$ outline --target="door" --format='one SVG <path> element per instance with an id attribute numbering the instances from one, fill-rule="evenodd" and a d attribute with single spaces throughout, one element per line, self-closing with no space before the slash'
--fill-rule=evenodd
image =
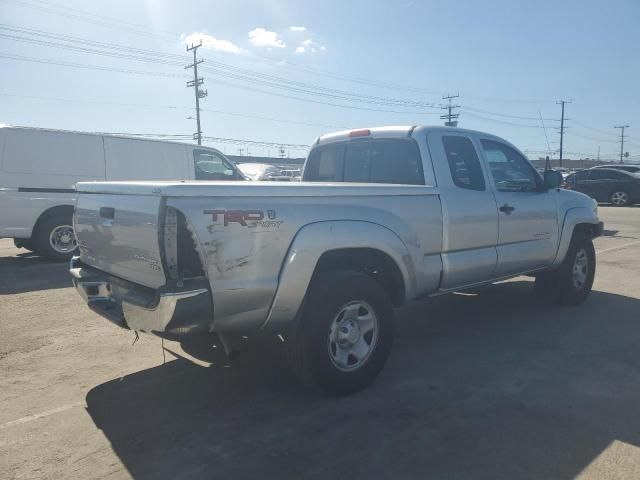
<path id="1" fill-rule="evenodd" d="M 498 218 L 497 208 L 493 194 L 489 187 L 488 178 L 473 141 L 466 135 L 452 132 L 430 132 L 428 136 L 428 146 L 433 159 L 433 165 L 441 198 L 443 222 L 443 244 L 442 255 L 443 269 L 440 289 L 449 290 L 485 281 L 493 278 L 497 260 Z"/>
<path id="2" fill-rule="evenodd" d="M 566 182 L 569 188 L 582 193 L 589 194 L 585 191 L 588 187 L 588 182 L 589 170 L 583 170 L 570 175 L 567 177 Z"/>
<path id="3" fill-rule="evenodd" d="M 558 244 L 558 219 L 555 196 L 556 189 L 548 190 L 543 188 L 543 181 L 526 158 L 513 148 L 504 143 L 495 140 L 481 139 L 484 161 L 490 173 L 492 187 L 498 210 L 498 233 L 496 278 L 521 273 L 550 265 L 555 258 Z"/>

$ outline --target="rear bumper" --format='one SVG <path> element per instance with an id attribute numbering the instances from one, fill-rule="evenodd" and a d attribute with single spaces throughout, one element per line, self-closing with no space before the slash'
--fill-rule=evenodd
<path id="1" fill-rule="evenodd" d="M 166 338 L 178 338 L 190 334 L 210 332 L 213 319 L 213 307 L 207 279 L 197 279 L 185 280 L 182 286 L 165 286 L 156 291 L 107 274 L 101 271 L 82 264 L 77 257 L 73 257 L 70 264 L 70 273 L 77 291 L 91 309 L 122 328 L 154 334 Z"/>

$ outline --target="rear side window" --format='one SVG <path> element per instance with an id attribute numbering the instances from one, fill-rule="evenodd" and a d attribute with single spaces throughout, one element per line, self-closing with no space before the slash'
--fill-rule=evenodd
<path id="1" fill-rule="evenodd" d="M 407 184 L 420 185 L 424 184 L 424 178 L 420 153 L 415 141 L 410 139 L 382 139 L 378 140 L 361 140 L 331 144 L 316 149 L 310 154 L 304 176 L 304 181 L 322 181 L 376 183 Z"/>
<path id="2" fill-rule="evenodd" d="M 303 180 L 307 181 L 328 182 L 342 182 L 343 174 L 343 166 L 344 146 L 341 144 L 331 144 L 313 150 L 308 159 L 304 174 L 305 178 Z"/>
<path id="3" fill-rule="evenodd" d="M 442 140 L 453 182 L 457 186 L 462 188 L 481 191 L 485 189 L 485 183 L 480 162 L 474 147 L 470 139 L 466 137 L 458 136 L 443 136 Z"/>
<path id="4" fill-rule="evenodd" d="M 589 179 L 594 180 L 626 180 L 629 178 L 627 174 L 613 170 L 599 169 L 593 169 L 590 174 Z"/>

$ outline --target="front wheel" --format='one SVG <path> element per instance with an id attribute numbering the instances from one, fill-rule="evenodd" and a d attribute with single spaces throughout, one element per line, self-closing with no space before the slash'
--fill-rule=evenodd
<path id="1" fill-rule="evenodd" d="M 624 191 L 614 191 L 610 196 L 610 202 L 615 206 L 619 206 L 619 207 L 628 205 L 630 200 L 628 194 Z"/>
<path id="2" fill-rule="evenodd" d="M 382 369 L 388 357 L 393 340 L 394 328 L 393 308 L 388 294 L 377 281 L 364 274 L 351 271 L 336 271 L 318 276 L 311 285 L 301 316 L 292 327 L 286 338 L 287 355 L 292 368 L 298 377 L 306 383 L 335 395 L 345 395 L 359 391 L 372 382 Z"/>
<path id="3" fill-rule="evenodd" d="M 578 231 L 573 237 L 565 258 L 561 266 L 554 271 L 538 274 L 535 281 L 535 291 L 540 296 L 555 303 L 566 305 L 576 305 L 585 301 L 591 291 L 594 279 L 596 267 L 596 257 L 591 237 Z"/>
<path id="4" fill-rule="evenodd" d="M 77 246 L 70 215 L 53 215 L 41 221 L 37 228 L 34 245 L 36 251 L 50 260 L 55 261 L 64 261 L 69 260 L 76 250 Z"/>

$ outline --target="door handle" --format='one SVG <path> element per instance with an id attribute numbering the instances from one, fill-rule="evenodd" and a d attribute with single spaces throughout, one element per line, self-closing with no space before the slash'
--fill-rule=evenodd
<path id="1" fill-rule="evenodd" d="M 505 203 L 503 206 L 499 207 L 499 210 L 507 214 L 511 214 L 515 209 L 516 208 L 512 206 Z"/>
<path id="2" fill-rule="evenodd" d="M 99 216 L 104 219 L 108 219 L 113 220 L 115 216 L 115 209 L 112 207 L 101 207 L 99 211 Z"/>

